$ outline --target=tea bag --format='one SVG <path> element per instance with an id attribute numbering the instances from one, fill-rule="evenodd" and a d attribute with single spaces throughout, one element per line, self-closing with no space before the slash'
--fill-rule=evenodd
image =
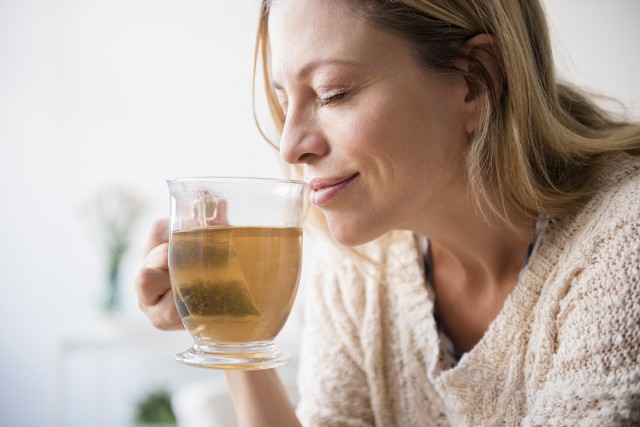
<path id="1" fill-rule="evenodd" d="M 210 272 L 205 278 L 198 278 L 190 282 L 178 285 L 178 292 L 183 304 L 178 304 L 178 309 L 183 317 L 187 315 L 204 316 L 224 316 L 229 321 L 243 321 L 254 320 L 261 315 L 250 293 L 231 241 L 230 234 L 226 236 L 222 233 L 205 234 L 204 241 L 193 242 L 193 248 L 183 247 L 180 251 L 198 251 L 197 259 L 201 260 L 207 265 L 199 267 Z M 193 216 L 200 228 L 206 229 L 215 226 L 228 225 L 226 200 L 213 196 L 208 190 L 202 190 L 199 198 L 193 204 Z"/>
<path id="2" fill-rule="evenodd" d="M 234 319 L 237 320 L 253 320 L 251 318 L 262 315 L 255 306 L 252 298 L 246 287 L 246 283 L 239 281 L 233 281 L 221 283 L 213 283 L 205 281 L 201 279 L 197 279 L 190 283 L 179 287 L 180 296 L 184 302 L 185 307 L 190 315 L 207 316 L 229 316 L 242 319 Z"/>

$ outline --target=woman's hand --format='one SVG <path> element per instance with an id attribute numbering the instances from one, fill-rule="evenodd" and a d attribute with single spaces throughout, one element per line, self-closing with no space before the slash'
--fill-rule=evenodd
<path id="1" fill-rule="evenodd" d="M 135 280 L 139 306 L 154 326 L 163 330 L 179 329 L 184 328 L 176 308 L 171 289 L 168 268 L 168 242 L 169 220 L 165 218 L 155 221 L 152 226 L 145 252 L 145 258 Z"/>

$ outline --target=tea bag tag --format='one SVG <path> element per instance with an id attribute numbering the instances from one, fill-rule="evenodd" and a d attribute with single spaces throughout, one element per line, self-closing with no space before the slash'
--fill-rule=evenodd
<path id="1" fill-rule="evenodd" d="M 227 204 L 226 200 L 213 194 L 209 190 L 201 189 L 198 198 L 193 203 L 193 216 L 200 227 L 214 226 L 219 225 L 228 225 L 229 223 L 227 216 Z"/>

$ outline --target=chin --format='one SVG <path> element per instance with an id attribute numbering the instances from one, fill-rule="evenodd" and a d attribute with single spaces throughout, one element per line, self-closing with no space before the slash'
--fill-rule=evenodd
<path id="1" fill-rule="evenodd" d="M 384 233 L 375 233 L 373 229 L 368 229 L 360 224 L 356 226 L 352 224 L 337 224 L 329 222 L 329 228 L 332 235 L 335 240 L 342 245 L 352 247 L 362 245 L 370 242 L 381 236 Z"/>

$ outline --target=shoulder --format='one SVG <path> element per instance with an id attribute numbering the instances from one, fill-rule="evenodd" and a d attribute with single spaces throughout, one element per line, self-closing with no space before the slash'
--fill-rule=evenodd
<path id="1" fill-rule="evenodd" d="M 592 404 L 602 408 L 628 408 L 640 391 L 640 367 L 638 363 L 640 343 L 640 162 L 631 156 L 617 155 L 608 159 L 596 181 L 597 192 L 574 216 L 551 223 L 543 239 L 540 253 L 549 267 L 543 279 L 544 283 L 538 306 L 539 314 L 535 353 L 542 360 L 544 392 L 538 397 L 544 400 L 546 395 L 548 408 L 564 406 L 557 396 L 565 396 L 567 383 L 580 386 L 573 391 L 585 412 L 593 409 Z M 548 347 L 538 345 L 548 339 Z"/>
<path id="2" fill-rule="evenodd" d="M 563 220 L 551 226 L 553 230 L 548 241 L 556 253 L 554 273 L 547 278 L 547 284 L 555 289 L 554 294 L 560 297 L 557 315 L 560 338 L 576 344 L 575 349 L 591 349 L 595 359 L 625 354 L 629 361 L 636 363 L 637 354 L 629 354 L 633 348 L 637 349 L 640 342 L 640 158 L 625 154 L 616 154 L 606 160 L 595 182 L 597 190 L 594 195 L 575 216 Z"/>
<path id="3" fill-rule="evenodd" d="M 560 335 L 587 346 L 621 332 L 620 327 L 640 337 L 640 252 L 640 158 L 621 153 L 606 158 L 594 183 L 596 190 L 592 198 L 573 215 L 559 220 L 552 220 L 541 236 L 540 255 L 547 267 L 543 291 L 544 301 L 557 307 L 556 318 L 557 326 L 565 332 Z"/>
<path id="4" fill-rule="evenodd" d="M 609 289 L 623 287 L 628 290 L 636 290 L 639 278 L 638 261 L 640 254 L 640 158 L 619 152 L 604 160 L 603 165 L 594 182 L 596 191 L 590 200 L 574 215 L 555 224 L 555 242 L 560 253 L 559 264 L 572 262 L 582 274 L 598 275 L 589 278 L 592 283 L 584 286 L 597 287 L 599 282 L 612 281 L 606 285 Z"/>
<path id="5" fill-rule="evenodd" d="M 597 190 L 593 197 L 585 206 L 580 215 L 576 217 L 576 227 L 584 228 L 584 249 L 593 253 L 595 257 L 591 261 L 603 258 L 613 262 L 629 249 L 633 249 L 637 257 L 640 246 L 640 157 L 620 153 L 611 156 L 605 160 L 594 184 Z"/>
<path id="6" fill-rule="evenodd" d="M 621 243 L 633 244 L 634 237 L 637 247 L 637 237 L 640 220 L 640 157 L 624 153 L 617 153 L 603 159 L 593 182 L 594 192 L 590 199 L 572 214 L 560 219 L 551 219 L 545 231 L 547 244 L 552 246 L 562 255 L 568 256 L 573 253 L 586 254 L 605 253 L 612 250 Z"/>
<path id="7" fill-rule="evenodd" d="M 596 181 L 599 186 L 606 187 L 614 186 L 640 177 L 640 155 L 627 152 L 616 152 L 606 156 L 601 160 L 599 172 Z"/>
<path id="8" fill-rule="evenodd" d="M 594 181 L 596 191 L 593 197 L 586 205 L 587 209 L 593 210 L 598 208 L 602 209 L 604 208 L 612 210 L 610 217 L 618 214 L 633 213 L 637 216 L 640 211 L 640 157 L 623 152 L 610 155 L 603 159 L 599 170 Z"/>

